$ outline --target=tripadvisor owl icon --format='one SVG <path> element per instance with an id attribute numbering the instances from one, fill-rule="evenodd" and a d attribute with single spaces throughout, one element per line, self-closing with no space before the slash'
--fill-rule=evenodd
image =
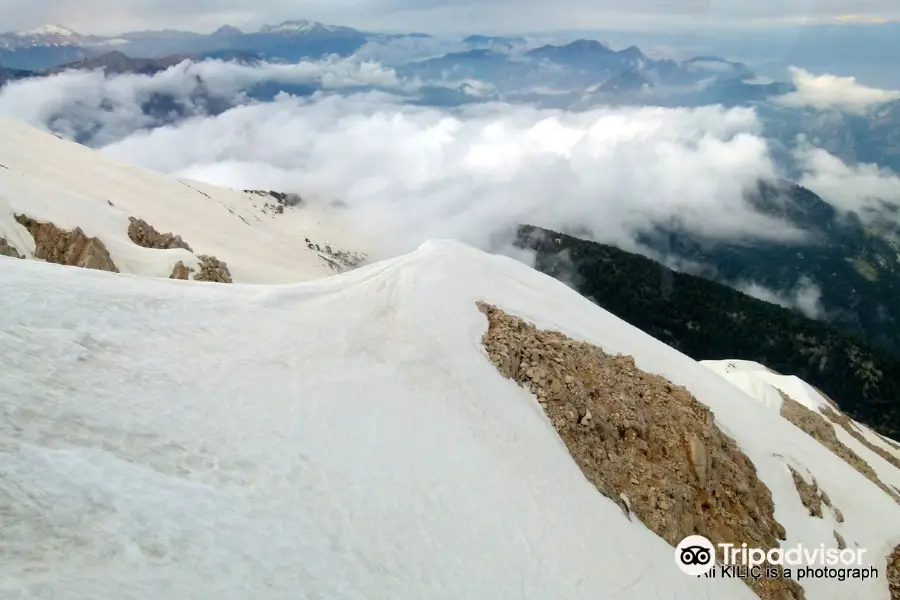
<path id="1" fill-rule="evenodd" d="M 695 534 L 682 539 L 675 549 L 675 563 L 687 575 L 699 576 L 706 573 L 715 566 L 715 547 L 709 539 Z"/>

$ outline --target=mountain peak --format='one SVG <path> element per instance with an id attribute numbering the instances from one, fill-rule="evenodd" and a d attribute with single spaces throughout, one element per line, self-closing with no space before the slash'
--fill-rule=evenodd
<path id="1" fill-rule="evenodd" d="M 14 32 L 11 34 L 20 37 L 45 37 L 49 36 L 58 37 L 77 37 L 80 35 L 72 30 L 62 26 L 53 24 L 47 24 L 32 29 Z"/>
<path id="2" fill-rule="evenodd" d="M 329 30 L 333 30 L 332 26 L 325 25 L 321 22 L 305 19 L 293 20 L 284 21 L 277 25 L 265 25 L 259 31 L 259 33 L 267 34 L 284 33 L 282 34 L 305 33 L 319 28 Z"/>
<path id="3" fill-rule="evenodd" d="M 243 33 L 241 29 L 228 25 L 224 25 L 211 34 L 214 36 L 221 37 L 242 35 Z"/>
<path id="4" fill-rule="evenodd" d="M 583 39 L 579 39 L 561 47 L 571 50 L 581 52 L 597 52 L 599 51 L 608 52 L 612 51 L 604 44 L 596 40 Z"/>
<path id="5" fill-rule="evenodd" d="M 642 59 L 646 58 L 642 51 L 636 45 L 632 45 L 616 53 L 633 58 Z"/>

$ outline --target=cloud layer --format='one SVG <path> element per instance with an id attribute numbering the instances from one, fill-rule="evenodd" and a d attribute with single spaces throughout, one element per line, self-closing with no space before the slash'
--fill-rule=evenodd
<path id="1" fill-rule="evenodd" d="M 797 233 L 748 209 L 741 192 L 758 178 L 777 175 L 752 111 L 713 107 L 679 110 L 647 108 L 603 109 L 576 114 L 506 105 L 479 105 L 452 112 L 406 105 L 388 94 L 370 94 L 303 99 L 285 97 L 271 103 L 239 107 L 217 116 L 135 134 L 104 149 L 111 154 L 155 169 L 233 187 L 266 187 L 344 201 L 390 253 L 407 251 L 430 237 L 452 237 L 488 248 L 497 233 L 523 221 L 558 229 L 587 228 L 595 239 L 631 247 L 637 232 L 653 226 L 678 224 L 712 238 L 743 238 L 790 239 Z"/>
<path id="2" fill-rule="evenodd" d="M 9 85 L 0 92 L 0 111 L 72 138 L 87 135 L 106 152 L 156 170 L 238 188 L 268 188 L 344 202 L 387 255 L 410 250 L 428 238 L 452 237 L 495 251 L 498 235 L 521 223 L 586 233 L 596 240 L 635 250 L 637 234 L 657 226 L 678 227 L 710 239 L 800 241 L 803 236 L 783 223 L 756 213 L 744 203 L 743 192 L 758 179 L 780 176 L 752 108 L 601 108 L 577 113 L 502 104 L 478 104 L 447 110 L 408 105 L 405 98 L 383 92 L 345 93 L 370 86 L 407 93 L 417 85 L 398 80 L 394 72 L 373 62 L 335 61 L 254 67 L 210 61 L 199 64 L 185 63 L 152 77 L 130 75 L 106 78 L 99 73 L 72 73 Z M 803 184 L 847 207 L 858 206 L 874 195 L 896 197 L 897 180 L 887 173 L 849 167 L 818 149 L 806 148 L 796 154 L 806 174 Z M 247 101 L 243 88 L 273 79 L 345 90 L 343 94 L 317 93 L 304 99 L 282 94 L 266 104 Z M 185 114 L 163 127 L 142 108 L 158 93 L 174 96 Z M 210 96 L 225 100 L 229 110 L 210 111 Z"/>
<path id="3" fill-rule="evenodd" d="M 840 211 L 857 213 L 864 222 L 888 221 L 900 224 L 900 176 L 890 171 L 871 164 L 848 165 L 824 150 L 803 143 L 795 152 L 795 157 L 804 174 L 798 183 L 825 197 Z"/>
<path id="4" fill-rule="evenodd" d="M 824 315 L 824 310 L 821 303 L 821 289 L 816 283 L 806 276 L 801 276 L 792 290 L 780 293 L 754 282 L 743 282 L 735 287 L 746 294 L 761 300 L 788 308 L 796 309 L 811 319 L 821 319 Z"/>
<path id="5" fill-rule="evenodd" d="M 818 76 L 796 67 L 789 67 L 796 91 L 777 98 L 777 102 L 787 107 L 808 107 L 820 110 L 837 110 L 862 115 L 871 107 L 900 99 L 900 91 L 884 90 L 866 86 L 857 82 L 854 77 L 841 77 L 827 74 Z"/>
<path id="6" fill-rule="evenodd" d="M 324 90 L 372 86 L 396 90 L 411 90 L 414 84 L 400 82 L 394 71 L 375 62 L 337 59 L 284 65 L 264 63 L 258 66 L 210 60 L 196 63 L 186 61 L 154 76 L 138 75 L 105 76 L 102 71 L 84 72 L 72 71 L 46 78 L 16 82 L 0 90 L 0 113 L 13 115 L 30 123 L 51 126 L 60 134 L 83 142 L 89 134 L 92 145 L 105 145 L 143 128 L 151 127 L 179 118 L 206 114 L 248 102 L 245 92 L 250 87 L 274 81 L 284 84 L 308 84 Z M 152 110 L 148 109 L 162 94 L 174 100 Z"/>

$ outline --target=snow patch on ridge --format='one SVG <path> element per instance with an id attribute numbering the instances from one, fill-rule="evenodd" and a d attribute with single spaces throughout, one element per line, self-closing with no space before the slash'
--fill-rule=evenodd
<path id="1" fill-rule="evenodd" d="M 21 252 L 29 242 L 11 221 L 11 211 L 18 211 L 37 219 L 48 221 L 67 229 L 80 227 L 88 234 L 104 241 L 121 272 L 167 278 L 178 261 L 195 268 L 197 261 L 188 251 L 136 249 L 126 235 L 129 215 L 143 219 L 161 231 L 171 231 L 190 241 L 196 254 L 212 255 L 227 263 L 236 283 L 282 283 L 304 281 L 335 274 L 335 261 L 310 247 L 304 238 L 341 252 L 365 256 L 371 252 L 370 243 L 358 233 L 346 214 L 326 204 L 310 202 L 275 215 L 266 210 L 266 199 L 248 193 L 175 178 L 119 162 L 103 154 L 30 127 L 14 119 L 0 118 L 4 137 L 0 149 L 0 197 L 0 235 Z"/>

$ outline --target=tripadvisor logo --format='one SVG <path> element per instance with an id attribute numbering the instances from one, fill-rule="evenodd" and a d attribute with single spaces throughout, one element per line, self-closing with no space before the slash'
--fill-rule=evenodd
<path id="1" fill-rule="evenodd" d="M 819 547 L 810 548 L 799 545 L 788 548 L 773 548 L 767 551 L 763 549 L 750 547 L 745 544 L 738 545 L 727 543 L 714 544 L 704 536 L 692 535 L 683 539 L 675 548 L 675 563 L 687 575 L 702 576 L 714 568 L 717 562 L 724 567 L 742 567 L 753 570 L 765 564 L 787 567 L 818 566 L 841 567 L 861 567 L 863 563 L 863 555 L 866 550 L 861 548 L 849 549 L 826 548 L 824 544 Z"/>
<path id="2" fill-rule="evenodd" d="M 715 547 L 710 540 L 702 536 L 692 535 L 683 539 L 676 547 L 675 556 L 676 565 L 687 575 L 699 576 L 704 574 L 714 567 L 716 558 Z"/>

